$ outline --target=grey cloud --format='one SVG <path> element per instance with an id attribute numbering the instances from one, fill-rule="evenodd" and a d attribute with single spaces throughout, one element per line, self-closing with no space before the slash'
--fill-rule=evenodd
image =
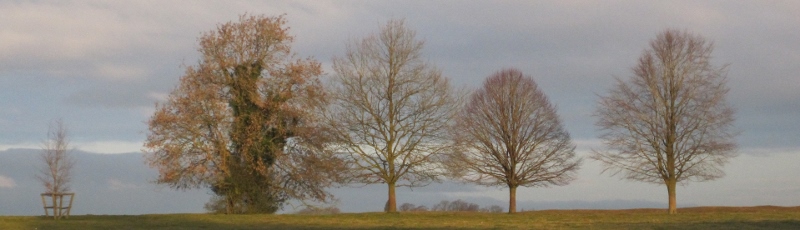
<path id="1" fill-rule="evenodd" d="M 779 128 L 800 126 L 794 117 L 800 116 L 795 102 L 800 98 L 800 91 L 796 90 L 799 57 L 790 51 L 800 48 L 796 42 L 800 37 L 792 9 L 800 9 L 800 4 L 789 2 L 766 4 L 755 2 L 740 2 L 733 4 L 722 2 L 624 2 L 614 3 L 576 2 L 431 2 L 255 2 L 234 4 L 212 3 L 183 4 L 169 1 L 155 6 L 142 2 L 4 3 L 2 12 L 5 17 L 29 21 L 24 24 L 8 24 L 0 37 L 0 78 L 30 77 L 71 79 L 80 83 L 61 100 L 71 105 L 92 106 L 107 108 L 134 108 L 150 106 L 154 100 L 148 95 L 168 93 L 177 82 L 182 64 L 192 65 L 197 60 L 196 39 L 201 33 L 212 29 L 219 23 L 234 20 L 242 13 L 275 15 L 286 13 L 291 31 L 296 37 L 295 49 L 301 57 L 312 56 L 329 66 L 330 58 L 343 53 L 345 43 L 376 31 L 388 18 L 405 18 L 421 39 L 427 40 L 425 55 L 457 84 L 477 87 L 486 76 L 502 68 L 515 67 L 533 76 L 558 107 L 566 125 L 576 138 L 591 138 L 597 136 L 590 115 L 594 108 L 595 93 L 605 93 L 615 76 L 624 78 L 630 74 L 630 68 L 655 34 L 666 28 L 684 28 L 703 35 L 717 43 L 715 62 L 730 63 L 731 103 L 740 110 L 739 121 L 745 134 L 743 143 L 763 143 L 758 137 L 774 135 L 786 137 L 797 132 Z M 50 12 L 39 16 L 30 16 L 33 12 Z M 788 137 L 781 144 L 790 145 Z"/>
<path id="2" fill-rule="evenodd" d="M 146 108 L 153 107 L 157 99 L 153 96 L 159 92 L 164 92 L 174 87 L 170 85 L 165 84 L 129 83 L 126 85 L 114 84 L 93 86 L 78 91 L 66 97 L 64 100 L 67 104 L 88 107 L 115 108 Z"/>

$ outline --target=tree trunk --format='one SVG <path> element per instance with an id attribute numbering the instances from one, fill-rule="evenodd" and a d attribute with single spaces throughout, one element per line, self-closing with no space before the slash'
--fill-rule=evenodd
<path id="1" fill-rule="evenodd" d="M 53 192 L 52 195 L 52 204 L 54 216 L 55 220 L 56 218 L 57 220 L 60 215 L 60 208 L 58 205 L 57 201 L 57 197 L 56 194 L 58 193 Z"/>
<path id="2" fill-rule="evenodd" d="M 395 187 L 395 184 L 391 183 L 387 183 L 388 185 L 388 200 L 387 207 L 385 211 L 389 213 L 396 213 L 397 211 Z"/>
<path id="3" fill-rule="evenodd" d="M 677 213 L 676 202 L 676 181 L 672 180 L 668 180 L 670 181 L 667 181 L 667 186 L 669 201 L 669 208 L 668 210 L 669 214 L 675 214 Z"/>
<path id="4" fill-rule="evenodd" d="M 233 207 L 234 203 L 233 198 L 230 197 L 230 195 L 226 195 L 226 204 L 227 202 L 226 209 L 226 213 L 224 214 L 234 214 L 233 211 Z"/>
<path id="5" fill-rule="evenodd" d="M 516 213 L 516 186 L 509 186 L 509 209 L 508 213 L 511 214 Z"/>

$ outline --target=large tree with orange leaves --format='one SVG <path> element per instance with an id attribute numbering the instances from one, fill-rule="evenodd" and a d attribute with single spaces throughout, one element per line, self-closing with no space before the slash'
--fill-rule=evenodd
<path id="1" fill-rule="evenodd" d="M 172 91 L 167 101 L 156 106 L 156 111 L 150 119 L 145 151 L 147 162 L 159 171 L 158 182 L 180 189 L 209 187 L 216 195 L 222 210 L 227 213 L 273 213 L 290 199 L 328 202 L 330 195 L 323 189 L 332 184 L 337 177 L 334 171 L 340 162 L 323 148 L 326 139 L 318 129 L 317 111 L 326 103 L 322 86 L 318 78 L 321 74 L 320 64 L 316 60 L 295 58 L 290 46 L 293 38 L 289 33 L 284 17 L 244 16 L 238 22 L 229 22 L 218 26 L 216 30 L 205 33 L 199 38 L 201 58 L 198 64 L 188 67 L 177 88 Z"/>

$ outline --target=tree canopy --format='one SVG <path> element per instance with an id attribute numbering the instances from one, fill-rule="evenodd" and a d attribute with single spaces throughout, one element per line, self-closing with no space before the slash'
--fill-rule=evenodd
<path id="1" fill-rule="evenodd" d="M 318 118 L 319 110 L 327 103 L 324 91 L 319 79 L 321 72 L 320 64 L 316 60 L 295 58 L 290 45 L 294 38 L 288 34 L 283 16 L 271 17 L 242 15 L 238 22 L 229 22 L 218 26 L 216 30 L 205 33 L 199 38 L 201 58 L 197 65 L 188 67 L 177 88 L 173 90 L 165 103 L 156 105 L 156 111 L 150 119 L 145 151 L 148 163 L 159 171 L 158 182 L 179 189 L 207 187 L 220 197 L 226 213 L 275 212 L 289 199 L 327 201 L 331 198 L 324 189 L 332 184 L 338 176 L 334 171 L 340 162 L 324 148 L 325 136 L 321 135 Z"/>
<path id="2" fill-rule="evenodd" d="M 515 69 L 507 69 L 496 73 L 487 78 L 481 88 L 472 93 L 465 106 L 456 116 L 452 132 L 456 145 L 455 150 L 446 158 L 449 171 L 458 179 L 486 186 L 507 186 L 509 190 L 509 213 L 516 213 L 516 190 L 518 186 L 531 187 L 546 187 L 552 185 L 566 185 L 575 178 L 574 174 L 579 167 L 581 160 L 575 156 L 575 147 L 571 142 L 570 136 L 563 127 L 554 107 L 532 78 Z"/>
<path id="3" fill-rule="evenodd" d="M 440 70 L 422 59 L 423 42 L 416 39 L 414 31 L 406 27 L 402 20 L 391 20 L 377 33 L 348 45 L 346 54 L 333 60 L 334 73 L 331 86 L 331 104 L 327 118 L 328 126 L 338 152 L 350 162 L 353 182 L 366 184 L 385 183 L 388 187 L 387 211 L 396 212 L 395 186 L 420 186 L 434 180 L 440 171 L 431 159 L 442 151 L 447 141 L 446 128 L 456 106 L 452 88 L 447 78 L 443 77 Z"/>
<path id="4" fill-rule="evenodd" d="M 606 96 L 602 96 L 595 115 L 598 119 L 596 124 L 603 132 L 601 137 L 607 149 L 595 150 L 592 158 L 599 161 L 614 174 L 621 174 L 624 178 L 639 181 L 665 184 L 668 191 L 670 213 L 676 213 L 676 183 L 712 180 L 725 175 L 721 168 L 735 153 L 736 146 L 733 129 L 734 111 L 724 98 L 729 90 L 726 86 L 726 67 L 717 67 L 711 64 L 713 45 L 702 37 L 685 31 L 665 30 L 650 42 L 650 48 L 643 53 L 633 71 L 633 76 L 626 81 L 618 79 L 616 85 Z"/>

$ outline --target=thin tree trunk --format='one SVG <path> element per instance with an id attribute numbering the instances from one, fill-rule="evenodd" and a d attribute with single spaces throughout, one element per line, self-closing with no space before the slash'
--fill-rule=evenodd
<path id="1" fill-rule="evenodd" d="M 516 186 L 509 186 L 509 209 L 508 213 L 511 214 L 516 213 Z"/>
<path id="2" fill-rule="evenodd" d="M 388 203 L 387 207 L 386 212 L 392 213 L 396 213 L 397 211 L 396 205 L 396 201 L 395 184 L 391 183 L 388 183 Z"/>
<path id="3" fill-rule="evenodd" d="M 52 196 L 52 204 L 54 216 L 54 219 L 58 219 L 60 212 L 60 207 L 58 207 L 57 199 L 56 194 L 57 193 L 53 192 L 51 198 Z"/>
<path id="4" fill-rule="evenodd" d="M 675 214 L 677 213 L 676 202 L 676 182 L 674 181 L 669 181 L 667 182 L 667 186 L 669 201 L 669 211 L 668 209 L 669 214 Z"/>

